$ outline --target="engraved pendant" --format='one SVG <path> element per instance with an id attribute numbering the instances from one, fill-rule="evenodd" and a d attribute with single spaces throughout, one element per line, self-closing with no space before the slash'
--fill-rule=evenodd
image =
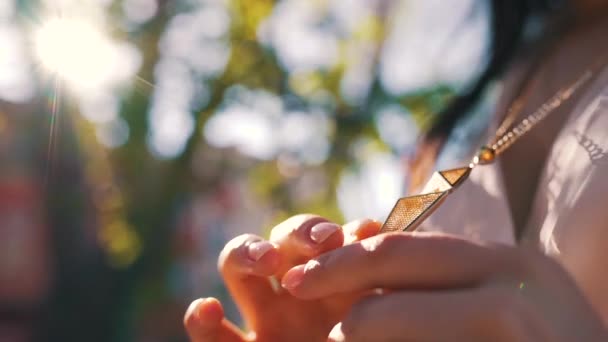
<path id="1" fill-rule="evenodd" d="M 432 213 L 440 206 L 449 194 L 467 179 L 474 165 L 474 164 L 467 167 L 435 172 L 424 187 L 420 195 L 406 197 L 399 199 L 381 228 L 380 233 L 400 231 L 413 231 Z"/>

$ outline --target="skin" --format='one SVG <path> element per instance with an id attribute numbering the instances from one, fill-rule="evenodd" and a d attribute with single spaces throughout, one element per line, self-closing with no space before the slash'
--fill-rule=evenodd
<path id="1" fill-rule="evenodd" d="M 398 340 L 427 341 L 606 341 L 608 335 L 603 324 L 565 271 L 553 260 L 537 252 L 494 245 L 485 245 L 446 235 L 422 233 L 416 234 L 397 233 L 374 237 L 323 255 L 309 262 L 316 267 L 298 266 L 289 271 L 283 279 L 284 286 L 296 297 L 310 300 L 372 288 L 390 289 L 385 294 L 368 296 L 357 302 L 330 334 L 330 341 L 394 341 Z"/>
<path id="2" fill-rule="evenodd" d="M 224 318 L 221 304 L 213 298 L 200 299 L 192 303 L 185 316 L 184 323 L 193 342 L 290 341 L 393 341 L 397 340 L 426 341 L 462 340 L 473 341 L 608 341 L 606 328 L 565 270 L 553 260 L 536 251 L 477 243 L 447 235 L 430 233 L 396 233 L 371 236 L 378 230 L 379 224 L 369 220 L 349 224 L 336 232 L 322 244 L 309 250 L 306 235 L 315 224 L 324 220 L 318 217 L 305 215 L 293 218 L 274 228 L 271 240 L 276 247 L 254 262 L 242 253 L 252 241 L 263 241 L 258 237 L 243 235 L 229 243 L 220 258 L 220 269 L 245 318 L 251 333 L 245 334 Z M 284 292 L 274 293 L 266 277 L 272 273 L 280 278 Z M 338 248 L 345 235 L 347 239 L 342 248 Z M 371 291 L 375 289 L 383 289 L 382 293 Z"/>
<path id="3" fill-rule="evenodd" d="M 258 237 L 249 235 L 236 238 L 227 245 L 220 257 L 219 267 L 229 289 L 243 314 L 249 333 L 245 333 L 226 320 L 220 303 L 214 299 L 201 299 L 192 303 L 184 318 L 184 323 L 192 341 L 222 342 L 243 341 L 547 341 L 608 341 L 608 328 L 591 306 L 566 270 L 554 260 L 533 249 L 482 244 L 443 234 L 430 233 L 399 233 L 375 236 L 380 224 L 369 221 L 348 224 L 337 231 L 323 243 L 316 243 L 308 237 L 312 226 L 326 220 L 310 215 L 293 218 L 274 228 L 269 241 L 274 246 L 256 262 L 246 256 L 247 246 L 253 241 L 264 241 Z M 573 3 L 580 25 L 608 14 L 608 2 L 604 0 L 580 0 Z M 270 274 L 281 280 L 283 291 L 274 292 L 268 281 Z"/>
<path id="4" fill-rule="evenodd" d="M 512 145 L 500 158 L 504 161 L 501 165 L 506 190 L 512 217 L 515 227 L 524 227 L 529 218 L 531 205 L 534 198 L 544 163 L 551 149 L 553 140 L 560 131 L 567 120 L 567 116 L 555 117 L 548 122 L 544 121 L 542 130 L 533 130 L 525 137 L 520 140 L 523 142 Z M 608 0 L 571 0 L 567 12 L 573 15 L 567 26 L 567 31 L 563 32 L 563 36 L 577 41 L 582 36 L 586 36 L 586 32 L 592 27 L 600 23 L 608 21 Z M 597 47 L 604 45 L 604 38 L 599 38 L 593 50 L 580 50 L 576 53 L 587 57 L 582 64 L 590 65 L 595 61 L 598 55 Z M 572 77 L 579 75 L 583 71 L 578 69 L 576 65 L 571 65 Z M 522 164 L 526 164 L 526 172 L 519 172 Z M 533 103 L 538 106 L 542 103 Z"/>
<path id="5" fill-rule="evenodd" d="M 289 269 L 324 253 L 374 235 L 380 230 L 380 223 L 370 220 L 352 222 L 341 227 L 315 215 L 298 215 L 287 220 L 274 228 L 268 241 L 253 235 L 242 235 L 229 242 L 220 255 L 218 266 L 226 284 L 243 315 L 244 320 L 250 331 L 247 335 L 225 319 L 221 304 L 216 299 L 210 298 L 196 300 L 190 306 L 184 318 L 184 323 L 192 341 L 219 341 L 224 342 L 243 341 L 325 341 L 332 327 L 346 314 L 353 304 L 369 291 L 365 290 L 343 293 L 312 300 L 296 298 L 279 286 L 279 290 L 275 291 L 268 279 L 270 275 L 280 280 Z M 333 226 L 336 230 L 322 242 L 315 241 L 311 236 L 311 231 L 320 226 Z M 248 254 L 248 247 L 254 243 L 270 244 L 270 248 L 256 261 Z"/>

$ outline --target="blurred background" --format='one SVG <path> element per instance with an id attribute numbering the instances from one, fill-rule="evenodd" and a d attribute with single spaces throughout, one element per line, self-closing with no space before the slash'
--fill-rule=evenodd
<path id="1" fill-rule="evenodd" d="M 254 0 L 0 0 L 0 341 L 185 341 L 181 320 L 188 302 L 201 296 L 215 296 L 227 303 L 228 317 L 240 321 L 215 267 L 218 253 L 227 241 L 242 232 L 264 234 L 275 224 L 296 213 L 313 212 L 339 222 L 365 217 L 383 220 L 407 185 L 406 166 L 418 138 L 454 94 L 466 89 L 485 66 L 490 32 L 487 0 Z M 464 157 L 485 128 L 493 100 L 490 94 L 473 116 L 456 130 L 439 162 L 447 166 Z"/>

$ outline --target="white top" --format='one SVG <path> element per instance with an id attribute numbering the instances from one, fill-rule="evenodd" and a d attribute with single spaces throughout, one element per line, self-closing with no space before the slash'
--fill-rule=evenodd
<path id="1" fill-rule="evenodd" d="M 535 244 L 546 253 L 558 259 L 575 278 L 592 303 L 601 313 L 605 321 L 608 321 L 608 68 L 604 68 L 600 75 L 581 94 L 573 98 L 573 106 L 567 108 L 568 119 L 561 129 L 549 152 L 536 189 L 536 193 L 525 228 L 522 244 Z M 496 164 L 477 167 L 466 182 L 425 222 L 424 230 L 439 231 L 462 235 L 472 238 L 513 245 L 515 241 L 514 228 L 499 160 Z M 577 78 L 576 71 L 565 72 L 564 63 L 580 57 L 569 55 L 581 50 L 585 43 L 576 40 L 576 44 L 584 44 L 580 49 L 566 49 L 546 63 L 545 70 L 539 77 L 544 81 L 558 79 L 565 83 L 542 85 L 531 109 L 553 94 L 556 89 Z M 542 133 L 544 121 L 532 130 L 538 135 Z M 525 156 L 522 156 L 519 170 L 526 173 Z M 525 142 L 521 141 L 516 144 L 530 143 L 530 139 Z M 554 76 L 560 72 L 567 75 Z M 551 115 L 545 120 L 552 120 Z"/>

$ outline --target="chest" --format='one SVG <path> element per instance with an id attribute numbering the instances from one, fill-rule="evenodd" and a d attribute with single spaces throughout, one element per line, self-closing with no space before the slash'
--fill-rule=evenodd
<path id="1" fill-rule="evenodd" d="M 608 182 L 605 178 L 608 174 L 608 86 L 608 71 L 604 77 L 569 106 L 561 108 L 562 112 L 536 128 L 535 132 L 522 138 L 499 163 L 476 168 L 468 181 L 460 187 L 428 221 L 427 229 L 467 236 L 473 238 L 510 244 L 514 242 L 513 232 L 521 232 L 517 237 L 523 243 L 539 244 L 548 252 L 559 252 L 567 244 L 580 243 L 582 236 L 597 236 L 597 234 L 584 234 L 585 230 L 600 230 L 608 221 L 608 210 L 604 209 L 608 193 Z"/>
<path id="2" fill-rule="evenodd" d="M 588 101 L 584 101 L 574 112 L 571 118 L 558 136 L 547 158 L 547 162 L 539 180 L 526 229 L 525 240 L 534 243 L 539 243 L 547 253 L 559 253 L 586 230 L 599 228 L 607 222 L 608 214 L 606 214 L 605 203 L 608 192 L 608 183 L 606 179 L 608 172 L 608 88 L 600 91 Z"/>

